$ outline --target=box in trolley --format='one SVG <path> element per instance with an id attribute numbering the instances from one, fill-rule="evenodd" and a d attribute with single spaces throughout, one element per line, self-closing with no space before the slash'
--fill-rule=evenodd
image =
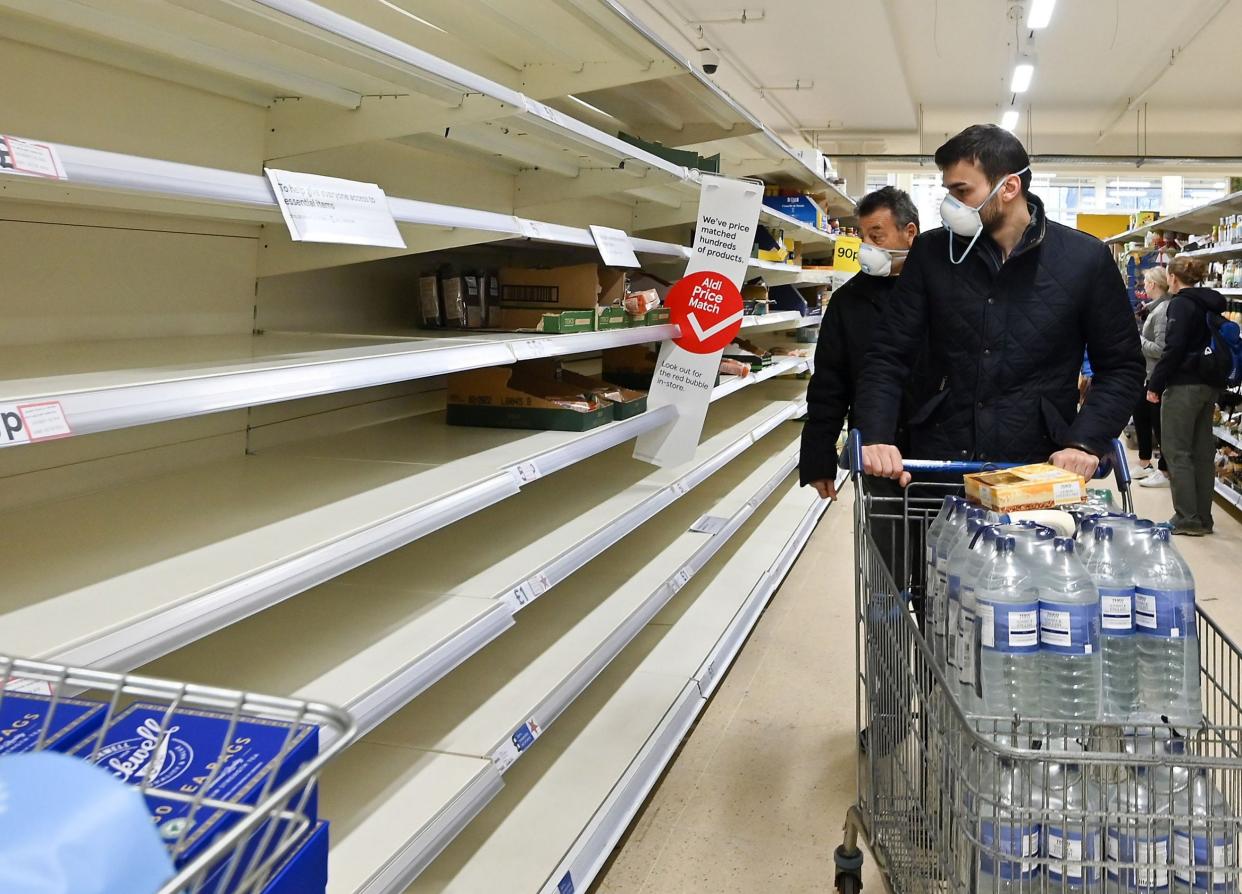
<path id="1" fill-rule="evenodd" d="M 51 697 L 47 695 L 7 691 L 0 702 L 0 755 L 30 752 L 36 749 L 61 752 L 68 751 L 101 726 L 105 717 L 107 705 L 99 702 L 68 698 L 60 698 L 53 709 Z M 41 746 L 40 741 L 50 711 L 52 716 Z"/>
<path id="2" fill-rule="evenodd" d="M 179 847 L 174 857 L 178 866 L 184 866 L 243 816 L 239 811 L 200 807 L 194 812 L 191 803 L 160 796 L 160 790 L 193 797 L 199 795 L 235 804 L 255 805 L 267 789 L 277 787 L 318 754 L 318 727 L 253 717 L 241 717 L 230 732 L 231 717 L 227 714 L 183 708 L 168 716 L 166 706 L 137 703 L 118 714 L 103 735 L 102 744 L 93 736 L 71 752 L 111 772 L 116 779 L 135 785 L 149 785 L 145 798 L 155 823 L 167 845 Z M 303 810 L 312 823 L 318 816 L 315 793 L 310 794 Z"/>
<path id="3" fill-rule="evenodd" d="M 274 867 L 260 894 L 322 894 L 326 890 L 328 873 L 329 827 L 327 821 L 320 821 L 304 833 L 301 841 Z M 201 893 L 215 892 L 219 894 L 232 889 L 245 877 L 239 874 L 247 865 L 247 856 L 243 857 L 231 871 L 229 861 L 223 861 L 204 883 Z M 228 888 L 224 887 L 227 878 Z"/>
<path id="4" fill-rule="evenodd" d="M 987 508 L 1001 512 L 1054 508 L 1060 506 L 1082 503 L 1087 496 L 1085 481 L 1081 476 L 1048 464 L 1033 464 L 1009 469 L 975 473 L 964 476 L 967 498 Z"/>

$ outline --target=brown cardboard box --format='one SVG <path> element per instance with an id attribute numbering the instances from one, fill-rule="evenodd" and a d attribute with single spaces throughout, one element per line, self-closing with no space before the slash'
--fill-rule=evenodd
<path id="1" fill-rule="evenodd" d="M 447 423 L 458 425 L 547 430 L 584 431 L 612 421 L 615 417 L 614 404 L 596 393 L 547 377 L 545 367 L 537 363 L 479 369 L 453 374 L 447 377 Z"/>
<path id="2" fill-rule="evenodd" d="M 614 415 L 617 420 L 630 418 L 640 414 L 646 410 L 647 402 L 647 392 L 640 390 L 628 388 L 608 382 L 603 379 L 577 373 L 564 367 L 560 361 L 555 359 L 525 361 L 521 365 L 532 375 L 540 379 L 557 381 L 582 391 L 598 395 L 614 404 Z"/>
<path id="3" fill-rule="evenodd" d="M 600 305 L 608 305 L 625 296 L 625 272 L 591 264 L 582 264 L 573 266 L 552 268 L 503 268 L 500 274 L 500 325 L 506 329 L 535 329 L 545 314 L 569 310 L 593 310 Z"/>
<path id="4" fill-rule="evenodd" d="M 658 354 L 654 346 L 647 344 L 639 344 L 607 349 L 602 352 L 602 378 L 608 382 L 634 389 L 643 390 L 649 389 L 657 368 Z"/>
<path id="5" fill-rule="evenodd" d="M 1086 484 L 1080 476 L 1048 464 L 1034 464 L 1010 469 L 965 475 L 966 496 L 971 500 L 991 509 L 1002 512 L 1050 508 L 1081 503 L 1086 497 Z"/>

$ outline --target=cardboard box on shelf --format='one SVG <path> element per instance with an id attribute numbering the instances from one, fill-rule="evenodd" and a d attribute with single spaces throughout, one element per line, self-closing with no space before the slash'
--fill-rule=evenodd
<path id="1" fill-rule="evenodd" d="M 558 313 L 543 314 L 536 328 L 537 332 L 562 334 L 577 333 L 594 331 L 596 324 L 596 311 L 582 310 L 580 311 L 562 311 Z"/>
<path id="2" fill-rule="evenodd" d="M 629 327 L 664 325 L 671 321 L 671 312 L 669 308 L 665 307 L 657 307 L 640 316 L 627 315 Z"/>
<path id="3" fill-rule="evenodd" d="M 630 324 L 628 315 L 623 307 L 613 305 L 611 306 L 598 308 L 596 328 L 600 331 L 604 331 L 627 328 Z"/>
<path id="4" fill-rule="evenodd" d="M 812 197 L 805 195 L 786 196 L 778 195 L 776 196 L 765 196 L 763 200 L 764 204 L 801 222 L 821 230 L 825 228 L 825 213 Z"/>
<path id="5" fill-rule="evenodd" d="M 630 388 L 644 391 L 649 389 L 657 367 L 658 356 L 655 347 L 649 344 L 640 344 L 607 349 L 602 352 L 602 377 L 605 381 Z"/>
<path id="6" fill-rule="evenodd" d="M 1086 498 L 1086 487 L 1083 477 L 1048 464 L 1033 464 L 1015 468 L 965 475 L 965 486 L 968 499 L 994 510 L 1002 512 L 1049 508 L 1080 503 Z"/>
<path id="7" fill-rule="evenodd" d="M 597 395 L 546 376 L 546 366 L 517 364 L 511 366 L 480 369 L 453 374 L 447 377 L 447 420 L 448 424 L 506 428 L 571 431 L 586 431 L 615 419 L 614 405 Z"/>
<path id="8" fill-rule="evenodd" d="M 500 322 L 503 329 L 537 328 L 547 315 L 561 314 L 566 311 L 590 311 L 593 317 L 596 306 L 612 304 L 625 295 L 625 271 L 603 268 L 596 264 L 582 264 L 573 266 L 550 268 L 504 268 L 500 274 Z"/>
<path id="9" fill-rule="evenodd" d="M 544 380 L 554 380 L 577 389 L 600 396 L 614 405 L 614 415 L 617 420 L 626 419 L 640 414 L 647 409 L 647 391 L 629 388 L 605 381 L 604 379 L 575 372 L 565 367 L 558 359 L 544 359 L 523 362 L 521 366 L 531 375 Z"/>

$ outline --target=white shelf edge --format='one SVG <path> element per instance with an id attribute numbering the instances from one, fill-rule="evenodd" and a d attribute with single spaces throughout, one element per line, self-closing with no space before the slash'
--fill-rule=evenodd
<path id="1" fill-rule="evenodd" d="M 1242 192 L 1235 192 L 1179 213 L 1162 218 L 1148 224 L 1129 230 L 1105 240 L 1108 244 L 1119 244 L 1134 240 L 1150 231 L 1166 231 L 1185 234 L 1193 234 L 1193 230 L 1178 230 L 1179 221 L 1219 208 L 1222 212 L 1231 208 L 1242 208 Z M 1206 229 L 1212 228 L 1210 222 Z"/>
<path id="2" fill-rule="evenodd" d="M 721 530 L 711 535 L 670 575 L 655 588 L 640 608 L 632 614 L 565 680 L 541 701 L 535 711 L 543 730 L 548 729 L 564 711 L 659 612 L 724 546 L 738 531 L 755 510 L 755 506 L 748 502 L 740 507 Z M 360 889 L 359 894 L 399 894 L 432 859 L 413 845 L 425 836 L 420 833 L 386 864 L 386 874 L 397 880 L 397 884 L 381 886 L 374 881 Z M 491 765 L 501 777 L 524 753 L 537 745 L 538 739 L 515 757 L 506 745 L 517 731 L 525 726 L 524 722 L 507 731 L 491 751 Z M 477 808 L 467 817 L 452 816 L 457 808 L 450 804 L 438 815 L 444 818 L 445 827 L 459 831 L 478 813 Z M 686 690 L 700 701 L 696 683 L 689 679 Z M 441 850 L 448 842 L 439 842 Z"/>
<path id="3" fill-rule="evenodd" d="M 800 553 L 829 505 L 827 500 L 810 507 L 779 557 L 757 581 L 745 606 L 738 613 L 703 666 L 712 670 L 705 690 L 701 671 L 692 682 L 693 693 L 684 692 L 671 707 L 660 725 L 649 738 L 621 779 L 545 884 L 541 894 L 559 894 L 558 887 L 568 875 L 575 891 L 587 891 L 612 851 L 670 761 L 723 675 L 719 672 L 730 666 L 760 614 Z M 839 484 L 847 476 L 838 475 Z"/>
<path id="4" fill-rule="evenodd" d="M 1230 434 L 1227 429 L 1218 426 L 1213 429 L 1214 435 L 1219 439 L 1242 451 L 1242 439 Z"/>
<path id="5" fill-rule="evenodd" d="M 503 787 L 503 781 L 492 765 L 488 765 L 453 801 L 437 814 L 436 820 L 413 838 L 358 890 L 358 894 L 400 894 L 428 866 L 487 805 Z"/>
<path id="6" fill-rule="evenodd" d="M 1215 479 L 1215 489 L 1216 493 L 1232 505 L 1242 510 L 1242 493 L 1240 493 L 1219 479 Z"/>

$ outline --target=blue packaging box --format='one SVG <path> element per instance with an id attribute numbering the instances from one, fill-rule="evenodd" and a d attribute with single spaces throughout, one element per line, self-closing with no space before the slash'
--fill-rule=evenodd
<path id="1" fill-rule="evenodd" d="M 146 779 L 151 787 L 195 796 L 215 772 L 205 797 L 236 803 L 254 804 L 266 788 L 276 759 L 289 738 L 289 750 L 275 771 L 274 789 L 318 753 L 318 727 L 300 726 L 290 735 L 291 725 L 280 721 L 246 717 L 237 722 L 229 742 L 224 742 L 232 719 L 226 714 L 188 709 L 179 710 L 165 722 L 166 707 L 139 703 L 116 715 L 93 762 L 111 772 L 114 777 L 138 786 Z M 171 846 L 184 834 L 180 850 L 174 857 L 178 866 L 185 865 L 242 816 L 239 812 L 202 807 L 191 817 L 192 805 L 148 793 L 145 797 L 160 834 Z M 317 792 L 307 799 L 306 814 L 313 822 L 317 816 Z M 95 742 L 94 738 L 75 749 L 74 754 L 89 759 Z M 217 768 L 216 760 L 225 751 L 224 766 Z"/>
<path id="2" fill-rule="evenodd" d="M 270 879 L 262 889 L 262 894 L 322 894 L 326 891 L 328 875 L 329 825 L 327 821 L 319 821 L 302 840 L 274 870 Z M 203 894 L 225 894 L 222 886 L 227 869 L 227 864 L 222 864 L 207 879 L 202 888 Z M 236 876 L 230 880 L 229 887 L 234 887 L 239 880 Z"/>
<path id="3" fill-rule="evenodd" d="M 51 696 L 8 691 L 4 693 L 0 705 L 0 754 L 30 753 L 35 750 L 50 711 L 52 718 L 42 750 L 67 752 L 100 727 L 106 715 L 107 704 L 88 700 L 60 698 L 53 713 Z"/>
<path id="4" fill-rule="evenodd" d="M 765 196 L 763 200 L 765 205 L 813 227 L 820 229 L 825 229 L 825 214 L 810 196 Z"/>

